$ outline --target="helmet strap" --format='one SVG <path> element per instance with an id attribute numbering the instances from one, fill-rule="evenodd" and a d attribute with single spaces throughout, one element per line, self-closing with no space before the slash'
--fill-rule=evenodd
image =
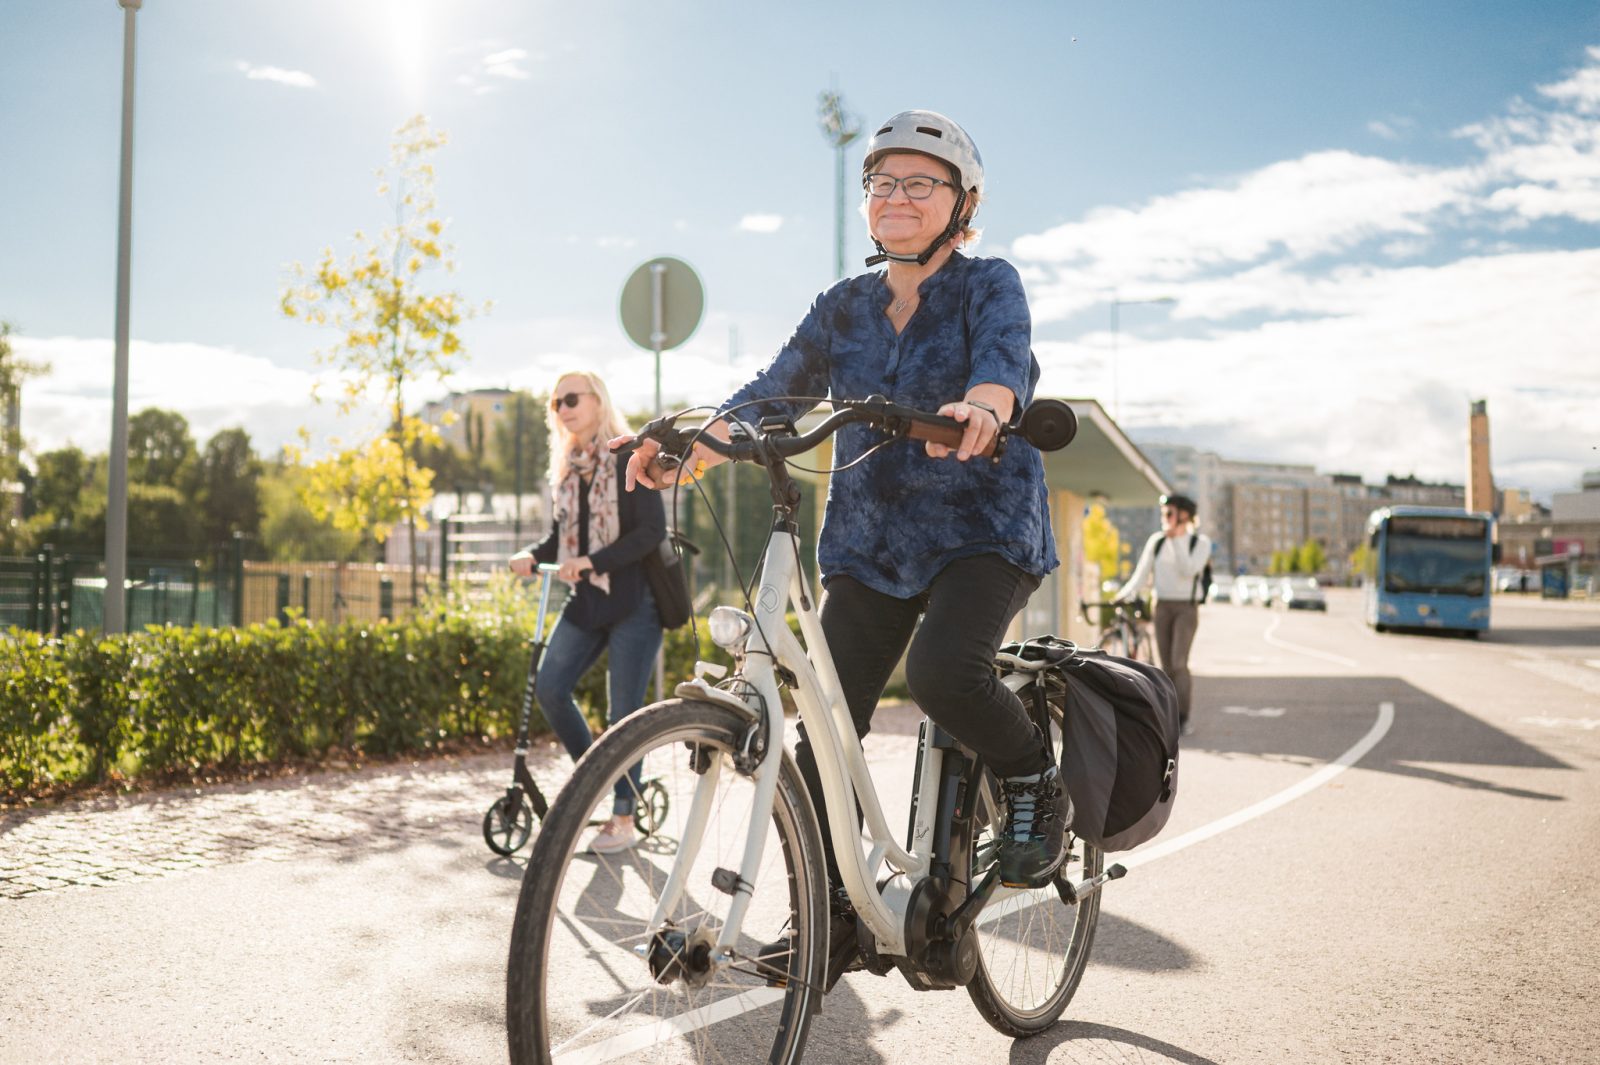
<path id="1" fill-rule="evenodd" d="M 966 199 L 965 189 L 959 189 L 949 222 L 943 231 L 919 256 L 888 252 L 877 238 L 873 236 L 873 241 L 878 253 L 865 259 L 865 266 L 872 267 L 887 261 L 925 266 L 941 246 L 955 237 L 961 230 L 964 223 L 971 220 L 962 218 L 962 212 Z"/>

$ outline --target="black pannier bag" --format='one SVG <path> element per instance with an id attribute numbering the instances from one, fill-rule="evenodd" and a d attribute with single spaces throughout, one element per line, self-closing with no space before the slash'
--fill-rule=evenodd
<path id="1" fill-rule="evenodd" d="M 700 549 L 680 532 L 672 531 L 643 559 L 643 567 L 664 629 L 675 629 L 688 622 L 693 612 L 692 594 L 683 555 L 697 555 Z"/>
<path id="2" fill-rule="evenodd" d="M 1180 726 L 1177 695 L 1172 681 L 1155 665 L 1093 650 L 1072 650 L 1072 645 L 1050 636 L 1003 649 L 1024 658 L 1060 657 L 1053 669 L 1065 682 L 1061 771 L 1074 807 L 1073 833 L 1109 852 L 1130 849 L 1156 836 L 1164 827 L 1176 802 Z"/>

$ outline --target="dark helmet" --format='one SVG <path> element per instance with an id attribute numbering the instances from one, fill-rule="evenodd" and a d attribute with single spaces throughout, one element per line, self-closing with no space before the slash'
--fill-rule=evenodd
<path id="1" fill-rule="evenodd" d="M 1192 518 L 1198 514 L 1198 508 L 1196 502 L 1188 496 L 1180 494 L 1173 494 L 1160 496 L 1160 503 L 1162 507 L 1170 506 L 1178 510 L 1185 512 Z"/>

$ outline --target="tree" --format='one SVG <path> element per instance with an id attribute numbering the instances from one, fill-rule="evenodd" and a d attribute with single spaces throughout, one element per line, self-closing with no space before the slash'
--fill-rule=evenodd
<path id="1" fill-rule="evenodd" d="M 242 427 L 220 430 L 209 439 L 198 463 L 194 499 L 207 542 L 216 543 L 227 539 L 237 532 L 249 535 L 258 534 L 261 521 L 260 481 L 263 465 L 252 449 L 249 435 Z"/>
<path id="2" fill-rule="evenodd" d="M 269 557 L 276 561 L 310 559 L 344 561 L 354 556 L 362 540 L 360 533 L 339 529 L 312 512 L 305 502 L 305 487 L 310 474 L 301 466 L 285 465 L 263 475 L 260 482 L 261 521 L 260 526 L 261 542 Z"/>
<path id="3" fill-rule="evenodd" d="M 155 408 L 148 408 L 133 415 L 128 422 L 128 470 L 130 483 L 165 486 L 182 489 L 189 487 L 183 482 L 192 474 L 196 456 L 196 447 L 186 419 L 179 412 Z"/>
<path id="4" fill-rule="evenodd" d="M 544 481 L 548 466 L 548 432 L 544 416 L 548 396 L 519 390 L 509 399 L 505 415 L 496 422 L 493 429 L 492 465 L 491 470 L 495 488 L 500 491 L 511 492 L 517 489 L 517 418 L 520 403 L 522 421 L 521 440 L 521 489 L 524 494 L 536 494 Z"/>
<path id="5" fill-rule="evenodd" d="M 1268 571 L 1268 575 L 1273 576 L 1283 575 L 1292 572 L 1294 554 L 1293 550 L 1276 550 L 1271 553 Z"/>
<path id="6" fill-rule="evenodd" d="M 5 529 L 0 531 L 0 538 L 6 551 L 16 551 L 27 537 L 27 530 L 21 521 L 12 517 L 18 513 L 12 496 L 21 494 L 26 487 L 20 483 L 22 474 L 21 453 L 24 445 L 20 427 L 20 395 L 22 383 L 26 378 L 43 373 L 48 368 L 43 364 L 27 361 L 17 355 L 11 340 L 13 325 L 8 321 L 0 320 L 0 494 L 6 497 Z"/>
<path id="7" fill-rule="evenodd" d="M 350 414 L 364 396 L 379 395 L 388 420 L 379 437 L 347 447 L 333 441 L 334 453 L 310 463 L 304 498 L 313 513 L 348 531 L 368 531 L 381 542 L 400 521 L 411 527 L 412 593 L 417 594 L 417 533 L 421 514 L 431 497 L 432 473 L 417 463 L 422 444 L 438 441 L 437 429 L 406 413 L 406 388 L 429 375 L 442 383 L 463 353 L 458 326 L 476 311 L 455 291 L 429 291 L 424 276 L 435 267 L 454 270 L 453 248 L 443 241 L 444 220 L 437 216 L 432 158 L 447 140 L 418 115 L 397 130 L 387 166 L 380 173 L 379 194 L 392 197 L 395 222 L 370 239 L 357 232 L 355 251 L 341 264 L 330 247 L 312 271 L 295 264 L 295 281 L 282 292 L 281 308 L 285 316 L 336 329 L 343 335 L 335 345 L 319 353 L 319 361 L 342 381 L 341 414 Z"/>
<path id="8" fill-rule="evenodd" d="M 1296 550 L 1294 560 L 1294 571 L 1303 574 L 1314 575 L 1322 572 L 1327 562 L 1326 552 L 1321 544 L 1313 539 L 1308 539 Z"/>
<path id="9" fill-rule="evenodd" d="M 1116 528 L 1107 517 L 1104 505 L 1093 502 L 1088 508 L 1082 524 L 1084 560 L 1098 567 L 1101 580 L 1111 579 L 1118 576 L 1119 547 L 1120 539 Z M 1096 597 L 1100 592 L 1096 589 Z"/>

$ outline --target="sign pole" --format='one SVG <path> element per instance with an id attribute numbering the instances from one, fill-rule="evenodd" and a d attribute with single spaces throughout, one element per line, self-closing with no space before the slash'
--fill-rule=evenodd
<path id="1" fill-rule="evenodd" d="M 661 356 L 666 339 L 665 326 L 665 310 L 664 285 L 667 268 L 665 263 L 653 262 L 650 266 L 652 325 L 650 338 L 655 361 L 655 399 L 654 414 L 659 417 L 663 412 L 661 384 Z"/>

